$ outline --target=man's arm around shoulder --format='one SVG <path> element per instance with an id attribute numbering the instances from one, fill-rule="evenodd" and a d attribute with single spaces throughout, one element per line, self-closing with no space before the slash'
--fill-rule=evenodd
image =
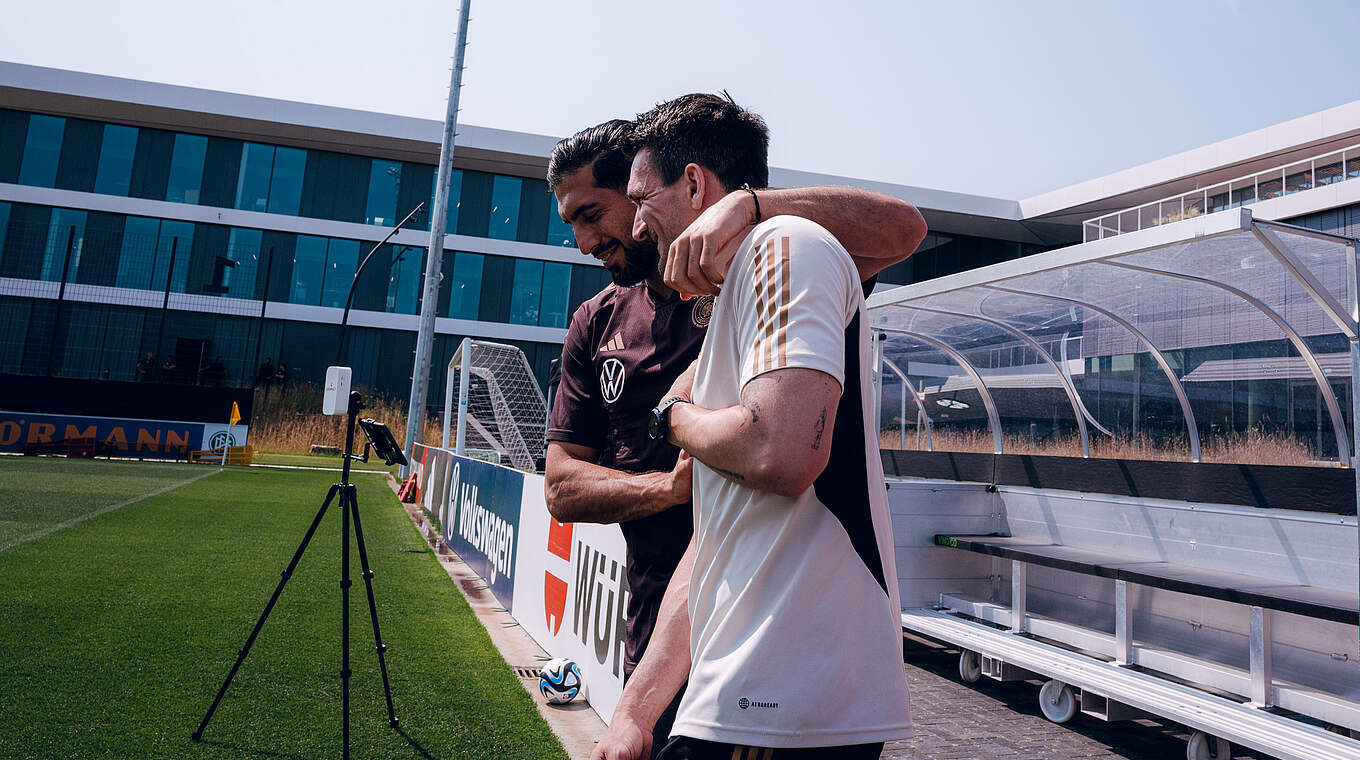
<path id="1" fill-rule="evenodd" d="M 735 190 L 699 215 L 671 244 L 664 274 L 666 284 L 684 294 L 718 293 L 741 241 L 758 221 L 781 215 L 797 216 L 812 220 L 828 230 L 847 250 L 863 282 L 868 280 L 884 269 L 909 257 L 928 233 L 925 219 L 914 205 L 898 198 L 851 187 L 805 187 L 787 189 Z"/>

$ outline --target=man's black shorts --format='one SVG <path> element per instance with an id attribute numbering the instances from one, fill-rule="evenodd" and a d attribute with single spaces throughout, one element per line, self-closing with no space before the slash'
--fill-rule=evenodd
<path id="1" fill-rule="evenodd" d="M 884 745 L 880 743 L 816 748 L 781 749 L 754 747 L 705 741 L 677 735 L 668 742 L 659 754 L 655 755 L 657 760 L 875 760 L 881 756 Z"/>

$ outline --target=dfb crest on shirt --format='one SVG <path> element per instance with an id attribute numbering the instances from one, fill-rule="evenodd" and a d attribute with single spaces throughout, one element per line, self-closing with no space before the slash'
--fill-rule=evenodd
<path id="1" fill-rule="evenodd" d="M 623 363 L 617 359 L 610 357 L 603 362 L 600 378 L 600 387 L 604 401 L 611 404 L 617 402 L 623 391 L 625 380 L 625 373 Z"/>

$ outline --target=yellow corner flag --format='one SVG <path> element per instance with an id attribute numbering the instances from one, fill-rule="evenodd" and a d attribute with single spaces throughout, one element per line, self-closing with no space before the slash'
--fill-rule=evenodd
<path id="1" fill-rule="evenodd" d="M 230 418 L 229 425 L 235 425 L 240 421 L 241 417 L 237 402 L 233 401 Z"/>

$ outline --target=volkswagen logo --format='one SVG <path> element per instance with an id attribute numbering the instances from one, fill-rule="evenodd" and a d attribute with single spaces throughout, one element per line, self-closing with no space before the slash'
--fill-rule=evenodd
<path id="1" fill-rule="evenodd" d="M 615 403 L 621 397 L 625 382 L 625 373 L 623 363 L 615 358 L 608 358 L 603 363 L 600 378 L 600 387 L 604 401 L 610 404 Z"/>

